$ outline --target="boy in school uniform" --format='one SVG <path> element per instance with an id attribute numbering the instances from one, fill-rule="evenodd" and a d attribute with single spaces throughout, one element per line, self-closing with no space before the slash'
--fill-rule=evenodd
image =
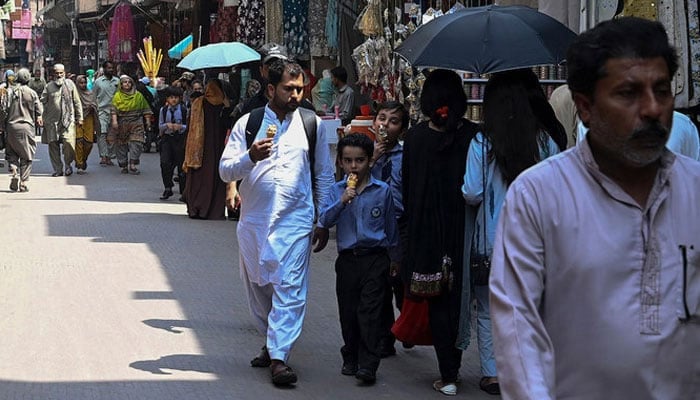
<path id="1" fill-rule="evenodd" d="M 181 102 L 183 92 L 181 88 L 170 86 L 165 91 L 166 100 L 164 106 L 160 109 L 159 116 L 159 131 L 161 138 L 160 162 L 162 179 L 165 189 L 160 199 L 166 200 L 173 195 L 172 187 L 174 186 L 173 177 L 173 171 L 177 167 L 179 180 L 178 181 L 180 194 L 184 193 L 185 183 L 185 175 L 182 170 L 182 164 L 184 160 L 187 126 L 187 109 Z"/>
<path id="2" fill-rule="evenodd" d="M 341 139 L 338 144 L 338 152 L 342 168 L 349 179 L 338 182 L 331 188 L 329 206 L 320 212 L 319 224 L 327 229 L 337 224 L 337 244 L 339 254 L 335 264 L 336 276 L 336 292 L 339 310 L 339 316 L 344 344 L 340 351 L 343 358 L 342 375 L 353 375 L 363 383 L 370 384 L 376 382 L 376 372 L 380 363 L 379 345 L 381 330 L 383 300 L 386 289 L 390 257 L 389 253 L 395 253 L 398 242 L 398 232 L 391 190 L 387 184 L 370 175 L 370 160 L 373 154 L 373 143 L 366 135 L 350 134 Z"/>
<path id="3" fill-rule="evenodd" d="M 388 184 L 393 197 L 395 215 L 399 228 L 399 238 L 406 234 L 399 217 L 403 214 L 401 171 L 402 167 L 403 148 L 398 139 L 407 131 L 409 123 L 409 113 L 402 103 L 395 101 L 389 101 L 379 105 L 373 124 L 373 128 L 376 138 L 371 165 L 371 173 L 373 177 Z M 403 300 L 403 284 L 399 275 L 402 251 L 396 251 L 391 260 L 389 272 L 387 276 L 388 285 L 383 302 L 382 321 L 380 344 L 380 357 L 384 358 L 396 354 L 394 346 L 395 338 L 390 329 L 394 323 L 394 300 L 399 311 Z M 413 346 L 408 343 L 403 343 L 405 349 Z"/>

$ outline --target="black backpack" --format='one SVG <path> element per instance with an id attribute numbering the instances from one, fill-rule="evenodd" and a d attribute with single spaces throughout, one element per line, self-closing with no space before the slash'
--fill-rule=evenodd
<path id="1" fill-rule="evenodd" d="M 315 150 L 317 139 L 317 125 L 315 113 L 310 110 L 300 107 L 298 109 L 300 113 L 308 142 L 309 148 L 309 156 L 312 186 L 315 188 L 315 174 L 314 170 L 315 162 Z M 246 142 L 247 148 L 250 148 L 253 143 L 262 123 L 264 115 L 265 107 L 261 107 L 253 110 L 251 112 L 245 128 Z"/>

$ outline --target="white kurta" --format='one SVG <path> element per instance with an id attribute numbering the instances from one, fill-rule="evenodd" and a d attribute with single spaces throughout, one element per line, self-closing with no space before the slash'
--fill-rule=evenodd
<path id="1" fill-rule="evenodd" d="M 599 171 L 586 140 L 573 149 L 544 161 L 521 175 L 509 188 L 500 218 L 493 255 L 490 285 L 492 321 L 499 379 L 504 399 L 587 399 L 699 399 L 700 393 L 700 222 L 700 163 L 666 152 L 647 206 L 643 209 L 613 181 Z M 684 273 L 680 245 L 688 246 L 686 302 L 693 320 L 686 323 L 683 290 Z"/>
<path id="2" fill-rule="evenodd" d="M 307 273 L 310 255 L 311 237 L 314 224 L 314 195 L 312 191 L 308 142 L 299 111 L 287 115 L 284 121 L 280 122 L 272 111 L 267 107 L 256 141 L 264 137 L 268 126 L 272 124 L 277 125 L 272 154 L 268 159 L 253 163 L 248 154 L 244 132 L 249 115 L 243 116 L 234 126 L 220 162 L 219 172 L 222 179 L 227 182 L 242 180 L 238 190 L 242 199 L 241 216 L 237 230 L 239 246 L 241 276 L 249 286 L 249 298 L 252 312 L 259 330 L 268 336 L 268 350 L 272 358 L 286 360 L 290 348 L 300 333 L 305 310 Z M 333 183 L 333 169 L 325 132 L 317 117 L 317 139 L 315 155 L 316 202 L 318 207 L 325 207 L 330 188 Z M 256 286 L 265 289 L 260 292 Z"/>

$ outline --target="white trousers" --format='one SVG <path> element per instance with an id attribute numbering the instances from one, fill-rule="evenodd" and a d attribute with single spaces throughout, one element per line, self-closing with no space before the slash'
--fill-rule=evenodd
<path id="1" fill-rule="evenodd" d="M 306 300 L 308 284 L 308 262 L 293 281 L 284 281 L 280 284 L 269 283 L 261 286 L 249 279 L 246 268 L 240 268 L 249 303 L 249 307 L 256 328 L 261 334 L 266 336 L 266 344 L 270 358 L 287 362 L 291 349 L 301 333 L 306 307 Z"/>

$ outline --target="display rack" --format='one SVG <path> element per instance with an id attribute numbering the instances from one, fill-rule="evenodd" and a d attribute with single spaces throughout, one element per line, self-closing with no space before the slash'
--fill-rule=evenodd
<path id="1" fill-rule="evenodd" d="M 477 75 L 467 72 L 463 72 L 462 75 L 464 89 L 467 96 L 468 107 L 466 117 L 473 121 L 481 121 L 483 97 L 484 89 L 489 77 L 489 74 Z M 532 67 L 532 69 L 538 77 L 541 85 L 545 91 L 547 98 L 549 98 L 554 89 L 559 86 L 566 83 L 567 74 L 566 67 L 553 65 L 543 66 Z"/>

